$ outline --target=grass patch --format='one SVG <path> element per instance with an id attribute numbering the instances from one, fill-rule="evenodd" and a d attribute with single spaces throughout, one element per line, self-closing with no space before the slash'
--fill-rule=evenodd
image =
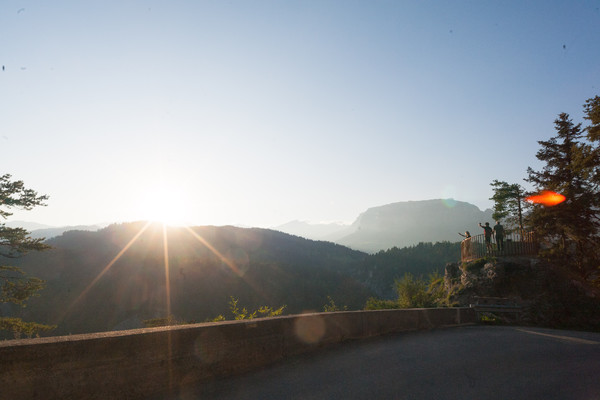
<path id="1" fill-rule="evenodd" d="M 484 257 L 468 262 L 463 262 L 461 265 L 461 269 L 464 271 L 468 272 L 475 273 L 481 270 L 485 265 L 486 264 L 490 262 L 496 262 L 496 258 L 494 257 Z"/>
<path id="2" fill-rule="evenodd" d="M 479 322 L 483 324 L 492 325 L 496 325 L 502 323 L 502 321 L 495 315 L 491 313 L 482 313 L 479 317 Z"/>

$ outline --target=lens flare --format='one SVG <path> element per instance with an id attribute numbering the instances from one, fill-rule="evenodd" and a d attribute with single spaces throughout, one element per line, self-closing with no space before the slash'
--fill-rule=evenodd
<path id="1" fill-rule="evenodd" d="M 563 195 L 552 191 L 542 191 L 539 195 L 535 195 L 527 197 L 526 200 L 527 201 L 534 204 L 541 204 L 545 206 L 550 207 L 555 206 L 565 201 L 566 197 Z"/>
<path id="2" fill-rule="evenodd" d="M 262 292 L 256 283 L 245 275 L 249 268 L 250 261 L 248 256 L 241 248 L 237 252 L 234 250 L 227 253 L 230 253 L 226 256 L 220 252 L 206 240 L 192 229 L 191 227 L 186 227 L 187 231 L 201 243 L 204 245 L 225 264 L 226 264 L 233 273 L 242 279 L 259 294 L 263 297 Z M 237 254 L 237 257 L 233 258 L 231 256 Z M 237 264 L 241 262 L 241 265 Z"/>
<path id="3" fill-rule="evenodd" d="M 168 240 L 167 229 L 166 224 L 163 224 L 163 251 L 165 274 L 166 300 L 167 316 L 168 318 L 171 314 L 171 303 L 170 282 L 170 270 L 169 259 L 168 244 Z"/>
<path id="4" fill-rule="evenodd" d="M 111 268 L 136 241 L 142 234 L 151 224 L 151 222 L 147 222 L 138 232 L 124 247 L 104 268 L 93 280 L 82 292 L 76 299 L 75 301 L 68 306 L 61 318 L 62 321 L 68 313 L 69 314 L 75 305 L 81 301 L 91 289 Z"/>
<path id="5" fill-rule="evenodd" d="M 163 250 L 165 273 L 166 301 L 167 317 L 171 316 L 170 272 L 169 261 L 168 242 L 167 227 L 164 222 L 162 228 L 163 238 Z M 172 355 L 172 332 L 169 330 L 167 334 L 167 342 L 168 364 L 169 389 L 171 392 L 173 385 L 173 378 Z"/>
<path id="6" fill-rule="evenodd" d="M 308 344 L 314 344 L 319 342 L 325 334 L 326 330 L 325 322 L 321 316 L 317 315 L 302 315 L 294 320 L 294 330 L 297 337 L 302 341 Z"/>
<path id="7" fill-rule="evenodd" d="M 191 234 L 195 238 L 204 245 L 223 262 L 238 276 L 242 276 L 243 274 L 234 262 L 229 259 L 222 254 L 213 246 L 191 228 L 189 227 L 185 227 Z"/>

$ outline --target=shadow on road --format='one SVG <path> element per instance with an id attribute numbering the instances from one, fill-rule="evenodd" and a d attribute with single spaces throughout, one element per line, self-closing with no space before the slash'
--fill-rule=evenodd
<path id="1" fill-rule="evenodd" d="M 500 326 L 469 326 L 420 332 L 411 332 L 342 344 L 316 353 L 295 357 L 253 373 L 181 389 L 176 398 L 181 399 L 462 399 L 600 399 L 600 333 Z"/>

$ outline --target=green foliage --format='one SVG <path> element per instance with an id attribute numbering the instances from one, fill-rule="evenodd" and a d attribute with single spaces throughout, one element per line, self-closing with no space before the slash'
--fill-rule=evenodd
<path id="1" fill-rule="evenodd" d="M 18 258 L 30 251 L 41 251 L 51 248 L 43 242 L 44 238 L 40 238 L 34 239 L 29 236 L 29 232 L 22 228 L 11 228 L 7 227 L 3 224 L 0 224 L 0 256 L 7 258 Z"/>
<path id="2" fill-rule="evenodd" d="M 590 125 L 585 128 L 587 135 L 588 140 L 592 142 L 600 142 L 600 96 L 596 96 L 593 98 L 588 99 L 584 105 L 584 119 L 590 121 Z"/>
<path id="3" fill-rule="evenodd" d="M 584 106 L 584 118 L 589 121 L 590 124 L 585 128 L 587 134 L 586 136 L 590 144 L 588 148 L 587 170 L 589 171 L 589 179 L 591 182 L 596 195 L 594 206 L 596 210 L 600 209 L 600 135 L 600 96 L 595 96 L 595 97 L 587 100 Z"/>
<path id="4" fill-rule="evenodd" d="M 23 322 L 20 318 L 0 317 L 0 330 L 11 331 L 14 335 L 15 339 L 19 338 L 24 334 L 28 338 L 32 338 L 34 335 L 39 337 L 39 334 L 43 332 L 48 332 L 54 330 L 56 327 L 56 325 L 48 325 L 40 324 L 32 322 Z"/>
<path id="5" fill-rule="evenodd" d="M 347 305 L 351 309 L 360 309 L 374 293 L 353 275 L 367 255 L 332 243 L 317 242 L 269 230 L 228 227 L 193 227 L 193 231 L 203 238 L 224 257 L 234 262 L 235 270 L 184 228 L 168 228 L 171 296 L 171 313 L 183 320 L 205 321 L 221 314 L 229 320 L 233 319 L 229 306 L 230 294 L 240 299 L 238 306 L 251 312 L 263 306 L 272 306 L 274 312 L 281 305 L 286 304 L 283 314 L 299 313 L 306 309 L 321 310 L 329 294 L 340 305 Z M 31 275 L 48 281 L 40 299 L 32 298 L 28 305 L 27 313 L 33 322 L 61 321 L 55 334 L 63 334 L 105 331 L 140 314 L 143 319 L 167 316 L 156 312 L 164 307 L 165 273 L 162 234 L 162 226 L 149 226 L 102 277 L 76 302 L 78 297 L 115 257 L 144 227 L 145 223 L 128 223 L 110 226 L 95 232 L 71 231 L 47 241 L 54 249 L 50 252 L 40 253 L 32 252 L 13 263 Z M 47 297 L 53 301 L 42 302 Z M 256 318 L 263 316 L 257 312 Z"/>
<path id="6" fill-rule="evenodd" d="M 395 288 L 398 295 L 398 303 L 401 308 L 424 308 L 433 306 L 433 302 L 432 302 L 428 292 L 428 285 L 421 277 L 417 278 L 408 272 L 403 278 L 395 280 Z"/>
<path id="7" fill-rule="evenodd" d="M 230 306 L 230 310 L 233 315 L 235 320 L 253 319 L 257 316 L 257 311 L 249 312 L 246 307 L 240 309 L 238 306 L 239 299 L 235 298 L 231 295 L 229 304 Z"/>
<path id="8" fill-rule="evenodd" d="M 596 296 L 591 295 L 590 290 L 585 282 L 581 283 L 571 272 L 559 267 L 544 268 L 544 275 L 537 277 L 538 282 L 546 289 L 541 293 L 532 298 L 532 302 L 529 308 L 532 323 L 556 328 L 586 330 L 600 332 L 600 299 Z"/>
<path id="9" fill-rule="evenodd" d="M 359 280 L 367 282 L 378 296 L 385 299 L 395 298 L 396 292 L 391 284 L 396 279 L 406 273 L 410 273 L 416 276 L 426 275 L 436 271 L 442 272 L 444 265 L 449 262 L 455 262 L 460 256 L 460 242 L 453 243 L 449 242 L 423 243 L 403 248 L 394 247 L 366 257 L 360 271 L 356 275 Z"/>
<path id="10" fill-rule="evenodd" d="M 44 281 L 34 277 L 29 277 L 19 268 L 7 266 L 0 266 L 0 302 L 4 303 L 8 302 L 24 306 L 27 299 L 33 296 L 40 296 L 36 293 L 44 287 Z"/>
<path id="11" fill-rule="evenodd" d="M 524 189 L 518 184 L 509 184 L 503 181 L 494 180 L 491 184 L 494 194 L 490 199 L 494 201 L 493 214 L 492 216 L 495 221 L 505 220 L 509 228 L 517 227 L 522 230 L 523 228 L 522 202 L 524 201 Z"/>
<path id="12" fill-rule="evenodd" d="M 9 208 L 7 209 L 16 208 L 26 210 L 30 210 L 36 206 L 45 205 L 44 201 L 48 199 L 48 196 L 38 196 L 37 192 L 30 189 L 25 188 L 23 181 L 11 181 L 11 174 L 6 174 L 1 176 L 0 177 L 0 207 Z M 5 219 L 13 214 L 5 209 L 0 209 L 0 218 Z"/>
<path id="13" fill-rule="evenodd" d="M 276 309 L 272 309 L 271 307 L 266 306 L 262 306 L 258 309 L 258 313 L 261 318 L 270 317 L 274 317 L 282 315 L 285 308 L 286 308 L 286 304 Z"/>
<path id="14" fill-rule="evenodd" d="M 560 193 L 566 197 L 566 201 L 552 207 L 541 205 L 533 205 L 527 219 L 538 235 L 546 240 L 545 251 L 542 255 L 561 263 L 571 265 L 572 269 L 585 276 L 598 267 L 600 245 L 598 212 L 600 193 L 593 178 L 597 175 L 599 165 L 598 160 L 594 158 L 594 149 L 582 140 L 583 132 L 580 124 L 575 125 L 566 113 L 562 113 L 555 121 L 556 136 L 546 141 L 538 141 L 541 147 L 536 157 L 545 164 L 540 172 L 528 167 L 528 182 L 532 183 L 537 191 L 550 190 Z M 591 102 L 590 119 L 597 117 Z"/>
<path id="15" fill-rule="evenodd" d="M 273 317 L 282 315 L 286 305 L 284 305 L 276 309 L 268 306 L 262 306 L 254 311 L 250 311 L 245 307 L 240 308 L 238 305 L 239 301 L 240 300 L 230 295 L 229 307 L 230 305 L 230 310 L 235 320 L 241 320 L 259 318 Z M 222 317 L 224 321 L 226 319 L 220 315 L 218 318 Z"/>
<path id="16" fill-rule="evenodd" d="M 407 308 L 427 308 L 444 306 L 448 306 L 448 295 L 444 287 L 444 281 L 442 275 L 438 272 L 429 275 L 427 280 L 420 276 L 416 277 L 407 272 L 401 279 L 396 279 L 394 284 L 397 295 L 397 300 L 383 300 L 375 298 L 369 298 L 365 306 L 366 310 L 386 309 Z"/>
<path id="17" fill-rule="evenodd" d="M 34 206 L 44 206 L 48 196 L 38 196 L 36 192 L 30 189 L 25 188 L 23 181 L 11 181 L 11 174 L 0 175 L 0 222 L 12 215 L 11 209 L 31 210 Z M 29 232 L 22 228 L 12 228 L 6 227 L 4 223 L 0 223 L 0 256 L 8 258 L 15 258 L 23 255 L 29 251 L 38 251 L 47 249 L 50 247 L 43 243 L 43 238 L 34 239 L 29 236 Z"/>
<path id="18" fill-rule="evenodd" d="M 332 297 L 327 295 L 328 303 L 324 305 L 323 310 L 325 312 L 345 311 L 347 311 L 349 307 L 345 306 L 341 308 L 336 305 Z"/>
<path id="19" fill-rule="evenodd" d="M 565 265 L 590 281 L 594 280 L 600 269 L 600 195 L 600 95 L 587 100 L 584 105 L 584 119 L 590 122 L 584 129 L 581 124 L 574 124 L 567 113 L 561 113 L 554 122 L 556 135 L 545 141 L 539 141 L 540 148 L 536 155 L 537 159 L 544 163 L 541 170 L 527 169 L 527 181 L 533 185 L 534 189 L 530 194 L 536 194 L 548 190 L 562 194 L 567 199 L 558 205 L 526 204 L 528 212 L 524 216 L 524 222 L 534 230 L 543 243 L 539 255 L 560 265 Z M 521 204 L 520 198 L 523 192 L 520 186 L 495 180 L 492 184 L 494 188 L 494 217 L 514 219 L 516 206 Z"/>
<path id="20" fill-rule="evenodd" d="M 497 324 L 502 322 L 497 316 L 492 313 L 481 313 L 480 317 L 479 318 L 479 322 L 483 323 L 484 324 L 488 324 L 492 325 Z"/>
<path id="21" fill-rule="evenodd" d="M 25 306 L 25 301 L 33 296 L 37 296 L 37 292 L 44 287 L 44 280 L 28 276 L 18 267 L 0 265 L 0 303 L 12 303 Z M 14 208 L 18 209 L 29 210 L 36 206 L 43 206 L 47 196 L 40 196 L 34 191 L 25 187 L 22 181 L 12 181 L 10 174 L 0 175 L 0 221 L 13 214 L 9 211 Z M 20 257 L 31 251 L 40 251 L 50 248 L 43 242 L 44 238 L 34 239 L 29 236 L 29 232 L 22 228 L 7 228 L 4 223 L 0 223 L 0 256 L 13 259 Z M 55 329 L 57 327 L 30 322 L 24 322 L 18 318 L 0 318 L 0 330 L 12 331 L 17 336 L 23 334 L 29 337 Z"/>
<path id="22" fill-rule="evenodd" d="M 428 292 L 431 299 L 435 307 L 449 307 L 455 305 L 450 302 L 450 297 L 451 293 L 448 293 L 445 286 L 444 277 L 441 273 L 437 271 L 429 275 L 429 281 Z"/>
<path id="23" fill-rule="evenodd" d="M 379 299 L 372 297 L 368 299 L 364 308 L 365 310 L 369 310 L 392 309 L 396 309 L 401 308 L 396 300 L 385 300 Z"/>

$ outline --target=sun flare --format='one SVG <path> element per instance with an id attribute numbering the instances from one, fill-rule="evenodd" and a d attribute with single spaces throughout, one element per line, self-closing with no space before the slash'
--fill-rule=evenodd
<path id="1" fill-rule="evenodd" d="M 147 191 L 139 203 L 140 209 L 138 210 L 141 219 L 153 222 L 157 222 L 172 226 L 182 226 L 190 224 L 190 217 L 191 207 L 187 197 L 182 190 L 176 187 L 165 185 L 160 186 L 160 187 Z"/>

